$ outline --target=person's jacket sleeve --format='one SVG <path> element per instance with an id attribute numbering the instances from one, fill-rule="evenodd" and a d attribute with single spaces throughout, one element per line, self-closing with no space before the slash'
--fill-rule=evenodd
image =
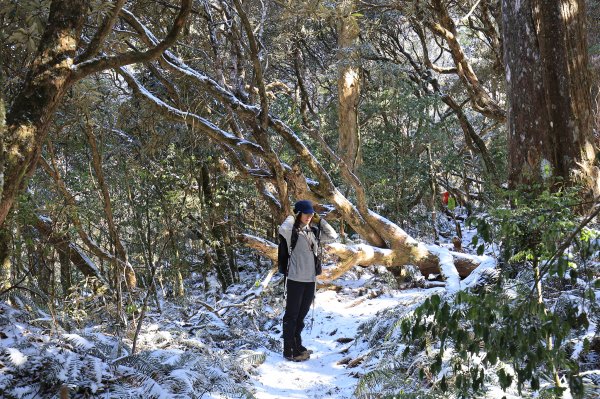
<path id="1" fill-rule="evenodd" d="M 293 227 L 295 221 L 294 216 L 289 215 L 280 226 L 279 229 L 279 234 L 283 236 L 284 237 L 286 241 L 288 246 L 288 251 L 290 248 L 291 242 L 291 238 Z"/>
<path id="2" fill-rule="evenodd" d="M 320 222 L 321 234 L 321 238 L 320 236 L 321 241 L 332 241 L 338 238 L 338 234 L 337 233 L 333 228 L 325 219 L 321 218 Z M 290 233 L 291 235 L 291 231 L 290 229 Z"/>

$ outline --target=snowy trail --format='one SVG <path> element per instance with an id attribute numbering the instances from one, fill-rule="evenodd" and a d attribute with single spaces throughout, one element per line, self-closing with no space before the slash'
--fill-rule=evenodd
<path id="1" fill-rule="evenodd" d="M 358 326 L 375 315 L 380 310 L 411 302 L 425 293 L 421 290 L 400 291 L 371 299 L 365 297 L 349 298 L 330 290 L 317 292 L 313 330 L 303 332 L 303 344 L 314 351 L 309 360 L 304 362 L 291 362 L 283 359 L 281 353 L 267 352 L 267 359 L 258 369 L 258 376 L 254 377 L 255 396 L 260 399 L 309 398 L 334 398 L 338 399 L 351 398 L 358 380 L 351 375 L 364 372 L 361 366 L 350 368 L 336 364 L 345 357 L 356 358 L 365 348 L 360 342 L 340 343 L 336 341 L 340 338 L 355 338 Z M 347 353 L 340 353 L 342 349 L 350 347 Z M 311 316 L 310 312 L 306 319 L 308 325 Z M 273 335 L 278 340 L 279 336 Z"/>

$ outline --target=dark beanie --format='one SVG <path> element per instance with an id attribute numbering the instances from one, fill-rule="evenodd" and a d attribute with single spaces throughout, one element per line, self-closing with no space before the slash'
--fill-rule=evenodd
<path id="1" fill-rule="evenodd" d="M 311 201 L 305 200 L 301 200 L 297 202 L 296 202 L 294 206 L 294 213 L 314 214 L 315 212 L 312 205 Z"/>

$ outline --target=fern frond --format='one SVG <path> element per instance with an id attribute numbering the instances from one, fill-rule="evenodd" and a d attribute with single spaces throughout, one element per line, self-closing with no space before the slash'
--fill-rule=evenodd
<path id="1" fill-rule="evenodd" d="M 22 387 L 17 387 L 7 392 L 9 398 L 22 399 L 34 399 L 39 398 L 38 393 L 41 391 L 40 384 L 31 384 L 33 385 Z"/>
<path id="2" fill-rule="evenodd" d="M 225 394 L 227 398 L 232 398 L 232 399 L 236 398 L 245 399 L 256 399 L 254 395 L 251 392 L 237 384 L 228 384 L 224 386 L 221 390 L 223 394 Z"/>
<path id="3" fill-rule="evenodd" d="M 93 343 L 93 347 L 89 351 L 88 353 L 97 357 L 105 361 L 108 361 L 114 358 L 112 353 L 116 353 L 115 348 L 118 348 L 119 343 L 117 339 L 109 339 L 104 335 L 97 333 L 81 333 L 80 336 L 85 339 Z"/>
<path id="4" fill-rule="evenodd" d="M 116 360 L 113 364 L 118 365 L 126 366 L 131 368 L 142 374 L 149 375 L 155 372 L 160 369 L 161 365 L 155 363 L 148 352 L 140 352 L 139 354 L 126 356 Z"/>
<path id="5" fill-rule="evenodd" d="M 367 398 L 372 397 L 374 392 L 381 392 L 381 388 L 389 383 L 391 379 L 393 379 L 395 375 L 391 370 L 387 369 L 376 369 L 369 372 L 362 376 L 360 380 L 355 389 L 354 394 L 356 398 Z"/>
<path id="6" fill-rule="evenodd" d="M 188 369 L 184 369 L 180 368 L 171 371 L 166 382 L 174 388 L 172 391 L 182 393 L 190 393 L 194 392 L 194 387 L 200 379 L 200 376 L 192 370 Z"/>
<path id="7" fill-rule="evenodd" d="M 243 350 L 238 353 L 238 362 L 244 367 L 248 367 L 257 366 L 265 362 L 266 358 L 266 354 L 263 352 L 258 352 L 247 350 Z"/>
<path id="8" fill-rule="evenodd" d="M 65 340 L 73 345 L 77 349 L 83 351 L 88 351 L 95 347 L 94 343 L 77 334 L 62 334 L 62 336 Z"/>

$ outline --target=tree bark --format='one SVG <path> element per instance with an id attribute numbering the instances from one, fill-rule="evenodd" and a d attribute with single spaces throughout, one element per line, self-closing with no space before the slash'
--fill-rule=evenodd
<path id="1" fill-rule="evenodd" d="M 325 270 L 321 280 L 329 280 L 336 279 L 356 265 L 365 266 L 376 265 L 382 265 L 387 267 L 404 266 L 411 264 L 417 266 L 424 276 L 441 273 L 439 259 L 422 243 L 409 248 L 389 249 L 377 248 L 367 245 L 347 245 L 336 243 L 325 245 L 325 251 L 340 258 L 340 263 L 333 267 Z M 275 263 L 277 262 L 277 245 L 264 239 L 243 233 L 239 240 L 270 259 Z M 450 252 L 457 270 L 460 277 L 466 277 L 481 264 L 481 260 L 477 257 L 455 252 Z"/>
<path id="2" fill-rule="evenodd" d="M 5 176 L 5 164 L 6 154 L 5 145 L 6 123 L 6 110 L 2 91 L 0 91 L 0 201 L 3 197 L 3 193 Z M 2 68 L 0 68 L 0 87 L 3 87 L 4 83 L 4 78 L 2 72 Z M 0 223 L 0 229 L 2 224 Z"/>
<path id="3" fill-rule="evenodd" d="M 11 239 L 11 233 L 6 225 L 0 228 L 0 290 L 9 286 L 10 284 L 11 270 L 12 268 L 10 255 L 11 255 L 10 247 Z"/>
<path id="4" fill-rule="evenodd" d="M 54 263 L 52 259 L 49 255 L 50 251 L 49 252 L 43 242 L 37 242 L 35 245 L 35 253 L 34 255 L 37 262 L 34 273 L 37 278 L 37 286 L 41 291 L 48 296 L 53 296 L 54 292 Z"/>
<path id="5" fill-rule="evenodd" d="M 442 0 L 432 0 L 432 6 L 438 20 L 428 22 L 428 26 L 432 32 L 445 40 L 449 47 L 459 77 L 465 86 L 471 100 L 471 103 L 474 109 L 489 118 L 502 122 L 506 121 L 506 112 L 492 98 L 487 92 L 479 80 L 472 67 L 458 39 L 458 33 L 455 22 L 450 15 L 446 6 Z"/>
<path id="6" fill-rule="evenodd" d="M 359 28 L 357 19 L 354 15 L 354 0 L 340 0 L 338 7 L 338 68 L 338 96 L 339 148 L 342 157 L 353 173 L 362 162 L 360 150 L 360 142 L 358 118 L 358 107 L 360 96 L 360 58 L 358 47 Z"/>
<path id="7" fill-rule="evenodd" d="M 85 129 L 92 156 L 92 163 L 98 182 L 99 187 L 103 198 L 104 210 L 109 230 L 109 234 L 115 249 L 115 258 L 121 262 L 114 262 L 114 266 L 121 276 L 120 269 L 123 268 L 123 273 L 127 287 L 130 291 L 136 288 L 137 282 L 137 278 L 133 267 L 129 264 L 126 250 L 123 246 L 119 236 L 119 232 L 114 220 L 110 195 L 104 176 L 101 157 L 97 145 L 93 129 L 88 120 L 86 124 Z"/>
<path id="8" fill-rule="evenodd" d="M 200 175 L 198 179 L 199 184 L 202 188 L 203 200 L 206 206 L 206 211 L 208 214 L 208 223 L 210 227 L 212 235 L 216 241 L 216 245 L 210 245 L 214 250 L 217 258 L 215 263 L 217 276 L 224 290 L 235 282 L 235 274 L 231 269 L 225 246 L 225 227 L 220 216 L 222 210 L 220 205 L 215 204 L 213 193 L 213 188 L 210 181 L 210 174 L 208 166 L 204 162 L 200 169 Z"/>
<path id="9" fill-rule="evenodd" d="M 66 298 L 69 292 L 69 290 L 72 284 L 71 273 L 70 260 L 70 256 L 71 248 L 64 248 L 64 250 L 60 250 L 58 251 L 60 267 L 60 279 L 62 290 L 62 297 Z"/>
<path id="10" fill-rule="evenodd" d="M 598 167 L 594 165 L 596 157 L 592 126 L 592 106 L 589 87 L 585 0 L 562 0 L 554 2 L 544 2 L 540 0 L 523 0 L 517 3 L 507 0 L 502 1 L 503 16 L 504 58 L 506 73 L 508 103 L 509 175 L 510 186 L 541 184 L 546 187 L 556 185 L 558 176 L 567 184 L 574 182 L 574 173 L 579 174 L 596 195 L 600 195 L 600 181 Z"/>
<path id="11" fill-rule="evenodd" d="M 7 115 L 7 136 L 3 138 L 6 154 L 4 162 L 5 175 L 0 206 L 0 226 L 3 224 L 25 180 L 30 169 L 34 168 L 41 150 L 41 146 L 46 137 L 49 123 L 68 86 L 68 81 L 72 71 L 73 61 L 79 40 L 88 3 L 83 0 L 55 0 L 51 3 L 49 17 L 36 56 L 28 73 L 23 88 L 16 97 Z"/>

